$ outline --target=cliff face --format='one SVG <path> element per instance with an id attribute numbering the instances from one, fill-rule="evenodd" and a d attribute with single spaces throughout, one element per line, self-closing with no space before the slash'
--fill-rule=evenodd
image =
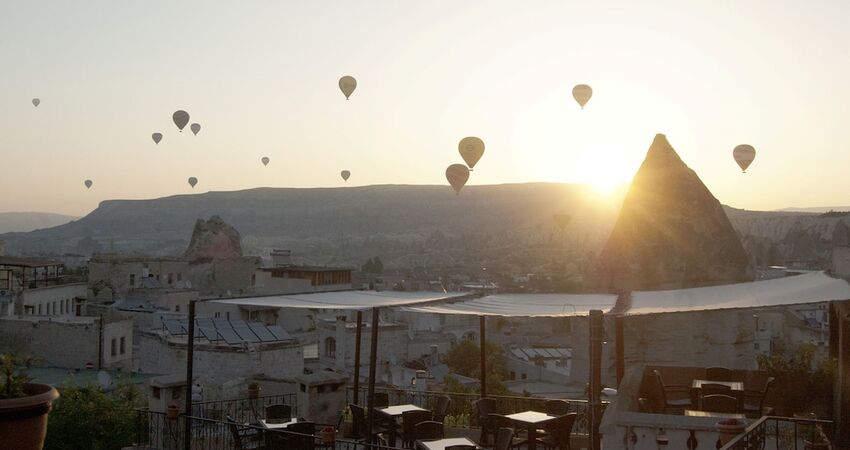
<path id="1" fill-rule="evenodd" d="M 693 170 L 687 167 L 663 135 L 659 134 L 655 138 L 629 189 L 613 231 L 602 252 L 598 265 L 592 278 L 595 287 L 603 289 L 638 289 L 643 290 L 679 288 L 748 281 L 753 279 L 747 256 L 719 201 L 708 190 Z"/>
<path id="2" fill-rule="evenodd" d="M 225 223 L 219 216 L 213 216 L 208 220 L 198 219 L 195 224 L 189 246 L 185 253 L 186 257 L 193 261 L 216 260 L 242 257 L 240 234 L 236 229 Z"/>

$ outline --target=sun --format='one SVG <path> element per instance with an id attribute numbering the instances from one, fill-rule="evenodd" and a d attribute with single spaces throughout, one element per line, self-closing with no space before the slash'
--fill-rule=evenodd
<path id="1" fill-rule="evenodd" d="M 624 160 L 611 152 L 602 151 L 585 152 L 582 163 L 582 173 L 581 182 L 591 187 L 593 191 L 599 194 L 610 195 L 619 191 L 622 187 L 630 182 L 632 175 L 632 170 Z"/>

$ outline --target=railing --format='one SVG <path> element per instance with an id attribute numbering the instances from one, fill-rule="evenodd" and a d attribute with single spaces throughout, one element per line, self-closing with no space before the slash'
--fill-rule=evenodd
<path id="1" fill-rule="evenodd" d="M 827 449 L 831 448 L 826 437 L 832 435 L 833 422 L 825 420 L 769 416 L 764 416 L 748 427 L 745 432 L 729 441 L 721 450 L 767 450 L 772 449 L 777 450 L 796 449 Z"/>
<path id="2" fill-rule="evenodd" d="M 311 450 L 315 449 L 334 450 L 390 450 L 395 448 L 377 444 L 369 444 L 348 439 L 334 437 L 332 441 L 327 440 L 328 436 L 322 436 L 318 426 L 316 434 L 304 434 L 283 430 L 270 430 L 258 424 L 232 423 L 200 417 L 187 417 L 182 415 L 170 419 L 163 413 L 147 411 L 138 411 L 138 421 L 136 443 L 140 448 L 162 450 L 177 450 L 185 448 L 186 420 L 191 420 L 191 450 L 231 450 L 255 448 L 263 448 L 269 450 Z"/>
<path id="3" fill-rule="evenodd" d="M 256 423 L 261 419 L 265 418 L 265 408 L 270 405 L 281 404 L 287 405 L 291 407 L 293 416 L 298 414 L 296 394 L 286 394 L 267 396 L 261 396 L 255 399 L 246 398 L 227 400 L 212 401 L 193 403 L 191 416 L 214 420 L 224 421 L 228 416 L 237 422 L 252 423 Z"/>
<path id="4" fill-rule="evenodd" d="M 451 400 L 444 423 L 448 427 L 475 427 L 479 426 L 474 402 L 480 398 L 479 394 L 447 392 L 406 390 L 376 387 L 374 392 L 387 394 L 390 405 L 403 404 L 414 404 L 424 408 L 433 410 L 439 397 L 448 396 Z M 530 410 L 545 411 L 545 402 L 550 398 L 491 395 L 487 396 L 496 400 L 496 409 L 498 413 L 508 414 Z M 570 406 L 570 412 L 579 413 L 572 432 L 579 434 L 587 434 L 589 429 L 588 404 L 587 400 L 575 399 L 559 399 L 566 401 Z M 363 387 L 358 394 L 358 405 L 367 406 L 367 390 Z M 347 403 L 353 403 L 354 393 L 353 388 L 348 388 L 347 395 Z M 608 402 L 604 402 L 600 414 L 603 412 Z"/>

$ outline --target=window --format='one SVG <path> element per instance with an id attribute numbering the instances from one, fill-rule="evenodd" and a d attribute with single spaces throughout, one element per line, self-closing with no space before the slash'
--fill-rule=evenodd
<path id="1" fill-rule="evenodd" d="M 125 342 L 126 338 L 125 337 L 121 337 L 120 340 L 120 348 L 119 350 L 121 355 L 125 354 Z"/>
<path id="2" fill-rule="evenodd" d="M 214 315 L 215 318 L 220 318 L 220 312 L 215 312 Z"/>
<path id="3" fill-rule="evenodd" d="M 135 285 L 135 274 L 129 274 L 129 283 L 130 287 L 134 287 Z"/>
<path id="4" fill-rule="evenodd" d="M 180 312 L 180 305 L 175 305 L 175 312 Z"/>
<path id="5" fill-rule="evenodd" d="M 153 387 L 152 390 L 152 397 L 156 399 L 159 399 L 161 394 L 160 389 L 159 387 Z"/>
<path id="6" fill-rule="evenodd" d="M 182 281 L 182 273 L 177 273 L 177 282 Z"/>
<path id="7" fill-rule="evenodd" d="M 173 273 L 169 273 L 167 277 L 167 283 L 168 285 L 172 285 L 173 283 Z"/>
<path id="8" fill-rule="evenodd" d="M 324 351 L 325 357 L 331 358 L 335 358 L 336 346 L 335 338 L 329 337 L 325 339 L 324 346 Z"/>
<path id="9" fill-rule="evenodd" d="M 53 313 L 54 315 L 58 314 L 57 311 L 57 302 L 55 301 L 52 302 L 53 308 L 52 306 Z"/>
<path id="10" fill-rule="evenodd" d="M 523 380 L 527 379 L 527 375 L 526 373 L 522 373 L 521 375 L 521 379 Z"/>
<path id="11" fill-rule="evenodd" d="M 116 356 L 117 354 L 117 340 L 113 338 L 112 340 L 111 338 L 111 356 Z"/>
<path id="12" fill-rule="evenodd" d="M 230 312 L 226 312 L 225 315 L 226 313 L 226 319 L 229 320 L 230 318 Z"/>
<path id="13" fill-rule="evenodd" d="M 755 350 L 759 350 L 760 348 L 760 346 L 758 342 L 754 343 L 754 348 Z"/>
<path id="14" fill-rule="evenodd" d="M 38 304 L 37 310 L 37 314 L 40 315 L 42 315 L 42 304 Z"/>

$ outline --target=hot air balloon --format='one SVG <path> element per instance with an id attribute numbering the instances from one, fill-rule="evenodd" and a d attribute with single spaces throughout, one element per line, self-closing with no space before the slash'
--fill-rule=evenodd
<path id="1" fill-rule="evenodd" d="M 451 186 L 458 195 L 461 190 L 469 179 L 469 170 L 464 164 L 451 164 L 446 170 L 446 177 Z"/>
<path id="2" fill-rule="evenodd" d="M 339 81 L 339 87 L 345 96 L 347 101 L 357 87 L 357 83 L 354 77 L 348 76 L 343 76 Z"/>
<path id="3" fill-rule="evenodd" d="M 196 136 L 201 129 L 201 128 L 200 124 L 196 123 L 192 123 L 194 124 L 191 124 L 190 129 L 193 133 Z"/>
<path id="4" fill-rule="evenodd" d="M 32 100 L 32 104 L 36 107 L 38 107 L 40 103 L 40 99 L 38 98 L 33 98 Z"/>
<path id="5" fill-rule="evenodd" d="M 183 128 L 188 124 L 189 120 L 189 114 L 185 111 L 179 110 L 173 113 L 173 121 L 180 131 L 182 132 Z"/>
<path id="6" fill-rule="evenodd" d="M 264 166 L 267 166 L 270 161 L 271 160 L 267 157 L 263 157 L 262 156 L 261 161 Z"/>
<path id="7" fill-rule="evenodd" d="M 482 140 L 476 137 L 465 137 L 458 144 L 459 153 L 466 163 L 469 169 L 473 169 L 482 156 L 483 155 L 485 146 Z"/>
<path id="8" fill-rule="evenodd" d="M 567 214 L 553 214 L 553 218 L 557 226 L 563 231 L 566 227 L 571 221 L 571 215 Z"/>
<path id="9" fill-rule="evenodd" d="M 93 184 L 94 183 L 90 180 L 88 179 L 84 181 L 84 185 L 85 185 L 87 189 L 90 189 Z"/>
<path id="10" fill-rule="evenodd" d="M 733 156 L 735 160 L 742 170 L 743 173 L 746 173 L 746 170 L 754 160 L 756 153 L 754 148 L 749 145 L 743 144 L 735 147 L 733 151 Z"/>
<path id="11" fill-rule="evenodd" d="M 592 89 L 590 86 L 583 84 L 579 84 L 574 87 L 572 92 L 574 99 L 578 102 L 582 109 L 590 99 L 592 95 Z"/>
<path id="12" fill-rule="evenodd" d="M 341 176 L 344 181 L 347 181 L 351 175 L 351 172 L 348 170 L 342 170 L 340 173 Z"/>
<path id="13" fill-rule="evenodd" d="M 195 177 L 189 177 L 188 180 L 188 182 L 193 189 L 198 182 L 198 179 Z"/>
<path id="14" fill-rule="evenodd" d="M 152 136 L 153 141 L 157 144 L 161 141 L 163 136 L 162 134 L 157 132 L 158 133 L 153 133 Z"/>

